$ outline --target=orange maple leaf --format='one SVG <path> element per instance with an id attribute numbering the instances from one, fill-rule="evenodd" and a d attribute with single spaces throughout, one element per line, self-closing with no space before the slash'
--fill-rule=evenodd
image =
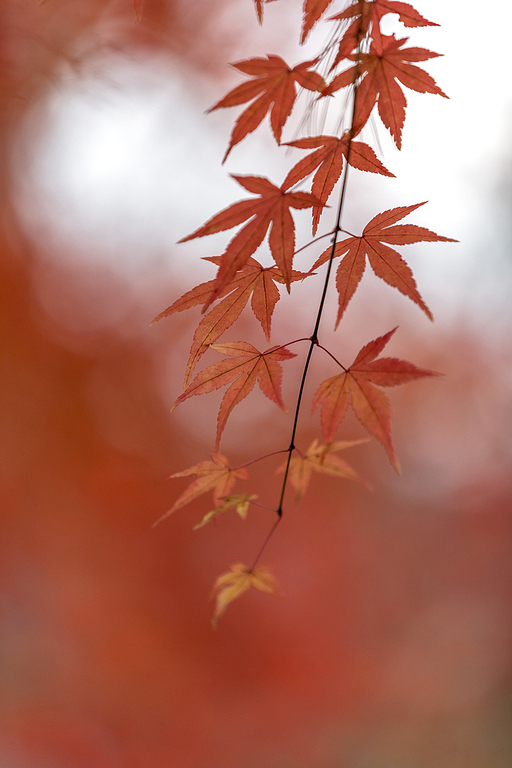
<path id="1" fill-rule="evenodd" d="M 376 359 L 397 329 L 395 329 L 371 342 L 361 349 L 351 366 L 342 373 L 326 380 L 317 389 L 313 401 L 313 411 L 321 404 L 321 416 L 322 432 L 327 443 L 331 442 L 351 403 L 357 417 L 361 423 L 384 447 L 395 470 L 399 473 L 400 469 L 392 444 L 389 401 L 385 394 L 375 386 L 395 386 L 422 377 L 443 375 L 436 372 L 419 368 L 409 362 L 393 358 L 384 358 Z"/>
<path id="2" fill-rule="evenodd" d="M 205 305 L 205 309 L 218 297 L 227 285 L 232 281 L 238 270 L 242 269 L 262 242 L 270 227 L 269 240 L 270 250 L 289 292 L 292 279 L 292 266 L 295 244 L 295 227 L 290 208 L 299 209 L 322 205 L 321 201 L 305 191 L 287 192 L 288 186 L 277 187 L 264 177 L 254 176 L 232 176 L 246 190 L 259 197 L 237 202 L 213 217 L 195 232 L 179 241 L 183 242 L 233 228 L 245 221 L 250 220 L 237 234 L 229 244 L 221 259 L 214 289 Z"/>
<path id="3" fill-rule="evenodd" d="M 410 206 L 398 207 L 384 212 L 374 217 L 365 228 L 361 237 L 351 236 L 338 243 L 335 248 L 335 257 L 344 256 L 337 270 L 336 283 L 339 296 L 339 309 L 336 323 L 337 327 L 363 275 L 367 256 L 375 274 L 418 304 L 432 321 L 432 315 L 419 293 L 411 270 L 398 252 L 384 244 L 403 245 L 426 241 L 431 242 L 441 241 L 448 242 L 457 242 L 455 240 L 441 236 L 423 227 L 410 224 L 393 226 L 392 225 L 425 203 L 421 203 Z M 314 270 L 330 259 L 332 248 L 327 248 L 311 268 Z"/>
<path id="4" fill-rule="evenodd" d="M 275 578 L 267 567 L 258 567 L 250 570 L 242 562 L 231 566 L 231 570 L 219 576 L 214 585 L 211 598 L 216 597 L 216 605 L 212 620 L 212 624 L 215 628 L 229 604 L 252 586 L 261 591 L 278 595 L 282 594 Z"/>
<path id="5" fill-rule="evenodd" d="M 359 54 L 357 64 L 336 76 L 323 92 L 322 96 L 331 95 L 341 88 L 353 84 L 356 73 L 360 80 L 356 93 L 353 125 L 354 136 L 363 129 L 376 103 L 382 121 L 389 130 L 398 148 L 401 149 L 401 135 L 405 117 L 406 98 L 397 80 L 410 89 L 423 93 L 428 92 L 448 98 L 427 72 L 409 63 L 431 59 L 440 55 L 422 48 L 413 47 L 401 49 L 407 38 L 397 40 L 394 35 L 389 36 L 382 35 L 372 40 L 369 53 Z M 348 58 L 356 60 L 356 56 L 352 53 Z"/>
<path id="6" fill-rule="evenodd" d="M 335 476 L 341 478 L 350 479 L 360 483 L 371 490 L 371 486 L 362 478 L 358 474 L 348 463 L 333 454 L 338 451 L 363 443 L 369 442 L 367 437 L 359 440 L 347 441 L 341 441 L 320 445 L 316 438 L 311 444 L 305 454 L 291 459 L 289 471 L 289 480 L 296 492 L 296 504 L 300 501 L 308 486 L 313 472 Z M 285 462 L 276 470 L 276 474 L 284 473 L 287 463 Z"/>
<path id="7" fill-rule="evenodd" d="M 278 362 L 297 356 L 285 348 L 271 348 L 262 354 L 252 345 L 246 342 L 228 342 L 210 345 L 213 349 L 230 357 L 212 365 L 197 375 L 192 382 L 171 407 L 171 411 L 185 400 L 195 395 L 211 392 L 227 384 L 231 383 L 223 398 L 219 411 L 216 441 L 216 450 L 218 450 L 221 436 L 230 413 L 252 390 L 257 380 L 264 394 L 286 412 L 281 393 L 282 369 Z"/>
<path id="8" fill-rule="evenodd" d="M 316 150 L 297 163 L 290 171 L 283 185 L 288 188 L 293 186 L 316 170 L 312 186 L 312 194 L 316 197 L 325 205 L 335 185 L 340 177 L 343 166 L 343 159 L 348 157 L 348 149 L 350 144 L 349 163 L 359 170 L 377 173 L 390 177 L 395 177 L 382 164 L 371 147 L 362 142 L 349 142 L 349 131 L 340 138 L 333 136 L 321 136 L 306 138 L 287 143 L 287 145 L 302 149 L 314 149 Z M 323 208 L 313 206 L 313 235 L 315 235 Z"/>
<path id="9" fill-rule="evenodd" d="M 251 296 L 251 305 L 256 318 L 260 321 L 267 340 L 270 341 L 271 321 L 273 312 L 280 295 L 275 283 L 283 284 L 284 280 L 277 267 L 265 268 L 253 258 L 249 258 L 247 264 L 237 272 L 232 281 L 222 290 L 221 295 L 230 294 L 203 318 L 195 332 L 186 370 L 184 387 L 188 386 L 194 369 L 201 356 L 238 318 Z M 215 281 L 207 281 L 188 292 L 157 316 L 153 322 L 197 305 L 206 303 L 212 291 Z M 304 279 L 311 274 L 292 270 L 291 282 Z M 220 257 L 206 257 L 210 261 L 219 265 Z"/>
<path id="10" fill-rule="evenodd" d="M 227 458 L 219 453 L 211 454 L 212 461 L 205 461 L 183 471 L 173 474 L 171 478 L 190 476 L 198 477 L 181 495 L 170 509 L 154 523 L 155 526 L 174 512 L 208 491 L 213 490 L 214 505 L 217 507 L 221 505 L 221 499 L 231 491 L 237 479 L 248 480 L 248 475 L 245 469 L 231 469 Z"/>
<path id="11" fill-rule="evenodd" d="M 333 69 L 356 48 L 368 32 L 371 24 L 374 38 L 380 37 L 380 19 L 385 15 L 390 13 L 399 14 L 399 20 L 407 27 L 438 26 L 438 24 L 428 21 L 423 17 L 409 4 L 392 0 L 355 0 L 355 2 L 339 14 L 329 18 L 329 20 L 342 21 L 350 19 L 355 19 L 346 30 L 338 44 L 338 51 L 331 69 Z"/>
<path id="12" fill-rule="evenodd" d="M 252 101 L 249 107 L 243 111 L 235 123 L 228 148 L 223 159 L 225 161 L 232 148 L 257 128 L 269 111 L 271 128 L 278 145 L 281 140 L 282 130 L 293 108 L 297 95 L 297 85 L 312 91 L 322 91 L 325 87 L 325 81 L 319 74 L 311 69 L 315 61 L 303 62 L 292 68 L 279 56 L 267 54 L 267 58 L 252 58 L 231 64 L 235 68 L 248 75 L 253 76 L 253 80 L 245 82 L 231 90 L 225 97 L 208 110 L 210 112 L 216 109 L 229 107 Z"/>

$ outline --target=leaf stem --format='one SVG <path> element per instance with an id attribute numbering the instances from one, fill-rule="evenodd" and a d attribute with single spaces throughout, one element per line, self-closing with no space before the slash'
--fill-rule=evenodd
<path id="1" fill-rule="evenodd" d="M 275 451 L 266 454 L 242 464 L 235 467 L 229 467 L 233 471 L 239 470 L 246 467 L 265 459 L 281 453 L 285 453 L 288 449 L 283 449 Z"/>
<path id="2" fill-rule="evenodd" d="M 319 344 L 318 343 L 318 348 L 321 349 L 329 355 L 346 373 L 347 370 L 339 360 L 326 348 Z"/>
<path id="3" fill-rule="evenodd" d="M 280 521 L 281 517 L 279 516 L 274 522 L 270 530 L 265 538 L 261 547 L 257 554 L 248 572 L 252 572 L 256 566 L 272 535 Z"/>
<path id="4" fill-rule="evenodd" d="M 296 255 L 308 247 L 309 247 L 314 244 L 318 241 L 324 238 L 334 234 L 334 230 L 324 234 L 320 236 L 316 237 L 308 243 L 300 248 L 294 251 L 294 256 Z"/>
<path id="5" fill-rule="evenodd" d="M 300 338 L 275 347 L 270 348 L 270 349 L 265 351 L 262 355 L 263 356 L 270 354 L 279 350 L 287 347 L 293 344 L 305 341 L 310 341 L 310 337 L 303 337 L 305 338 Z"/>
<path id="6" fill-rule="evenodd" d="M 276 509 L 260 503 L 255 501 L 251 501 L 250 503 L 261 508 L 268 510 L 272 512 L 276 512 Z"/>

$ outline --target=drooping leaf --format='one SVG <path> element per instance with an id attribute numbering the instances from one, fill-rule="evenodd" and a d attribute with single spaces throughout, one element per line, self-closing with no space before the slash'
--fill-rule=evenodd
<path id="1" fill-rule="evenodd" d="M 435 26 L 439 25 L 424 18 L 409 4 L 392 0 L 355 0 L 355 2 L 340 13 L 333 16 L 328 20 L 342 21 L 354 19 L 350 25 L 345 31 L 338 44 L 338 51 L 332 69 L 336 67 L 340 61 L 349 56 L 357 47 L 367 34 L 371 24 L 374 37 L 380 37 L 379 20 L 385 15 L 391 13 L 398 14 L 401 22 L 407 27 Z"/>
<path id="2" fill-rule="evenodd" d="M 336 323 L 337 327 L 351 298 L 355 291 L 363 275 L 367 256 L 375 274 L 390 285 L 396 288 L 420 306 L 431 320 L 432 315 L 419 293 L 411 270 L 396 250 L 384 244 L 403 245 L 419 242 L 456 242 L 455 240 L 441 236 L 425 228 L 410 224 L 391 226 L 425 203 L 399 207 L 384 212 L 374 217 L 365 228 L 361 237 L 352 236 L 338 243 L 335 248 L 335 257 L 343 256 L 337 271 L 336 282 L 339 298 L 339 309 Z M 313 271 L 330 259 L 331 248 L 327 248 L 321 255 L 312 268 Z"/>
<path id="3" fill-rule="evenodd" d="M 251 101 L 250 106 L 244 110 L 235 123 L 223 162 L 226 160 L 232 148 L 258 127 L 268 112 L 270 112 L 270 122 L 273 134 L 278 144 L 281 140 L 282 130 L 293 108 L 297 95 L 297 85 L 312 91 L 321 91 L 325 86 L 325 80 L 311 68 L 315 62 L 309 61 L 301 63 L 292 68 L 279 56 L 267 55 L 267 58 L 253 58 L 234 63 L 233 67 L 255 79 L 237 86 L 211 108 L 210 112 L 217 109 L 235 106 Z"/>
<path id="4" fill-rule="evenodd" d="M 231 469 L 227 458 L 219 453 L 211 454 L 212 461 L 205 461 L 178 473 L 173 474 L 171 478 L 191 476 L 197 477 L 188 488 L 184 491 L 171 508 L 153 524 L 158 524 L 174 512 L 208 491 L 213 490 L 214 505 L 218 507 L 221 503 L 221 498 L 225 497 L 232 489 L 237 479 L 248 480 L 248 475 L 245 469 Z"/>
<path id="5" fill-rule="evenodd" d="M 200 522 L 194 526 L 193 530 L 197 530 L 205 525 L 218 514 L 236 507 L 236 511 L 241 518 L 245 520 L 250 503 L 257 498 L 257 495 L 238 494 L 238 495 L 225 496 L 221 498 L 222 503 L 206 514 Z"/>
<path id="6" fill-rule="evenodd" d="M 348 152 L 349 144 L 349 132 L 347 131 L 340 138 L 333 136 L 320 136 L 307 138 L 287 143 L 287 145 L 302 149 L 312 149 L 316 150 L 296 164 L 290 171 L 283 185 L 289 188 L 308 176 L 316 170 L 312 186 L 312 194 L 316 197 L 325 205 L 341 174 L 343 166 L 343 159 L 349 157 L 350 165 L 360 170 L 376 173 L 390 177 L 395 177 L 382 164 L 371 147 L 364 143 L 352 141 L 350 145 L 350 156 Z M 323 208 L 313 207 L 313 235 L 315 235 Z"/>
<path id="7" fill-rule="evenodd" d="M 271 348 L 262 354 L 252 345 L 246 342 L 227 342 L 210 345 L 213 349 L 230 357 L 212 365 L 197 375 L 192 382 L 171 407 L 171 411 L 182 402 L 192 396 L 211 392 L 227 384 L 231 384 L 225 394 L 219 411 L 216 444 L 217 451 L 221 436 L 229 415 L 235 406 L 245 398 L 252 390 L 257 380 L 263 393 L 284 411 L 286 410 L 281 394 L 282 369 L 278 362 L 297 356 L 285 348 Z"/>
<path id="8" fill-rule="evenodd" d="M 157 315 L 151 323 L 151 325 L 166 317 L 168 317 L 178 312 L 184 311 L 198 305 L 204 305 L 208 300 L 211 294 L 215 284 L 215 280 L 211 280 L 195 286 L 192 290 L 188 291 L 177 299 L 174 303 Z M 235 288 L 227 286 L 221 295 L 224 295 Z"/>
<path id="9" fill-rule="evenodd" d="M 407 38 L 397 40 L 394 35 L 389 36 L 382 35 L 377 39 L 372 39 L 369 53 L 360 54 L 357 65 L 337 75 L 321 94 L 327 96 L 352 83 L 356 69 L 360 78 L 357 90 L 354 114 L 354 136 L 363 129 L 376 103 L 382 121 L 390 132 L 398 148 L 401 149 L 401 137 L 405 116 L 406 98 L 397 80 L 410 89 L 423 93 L 428 92 L 448 98 L 428 73 L 410 63 L 427 60 L 441 55 L 422 48 L 413 47 L 402 49 Z M 348 58 L 355 60 L 356 56 L 352 54 Z"/>
<path id="10" fill-rule="evenodd" d="M 348 463 L 333 454 L 341 450 L 363 443 L 368 442 L 368 438 L 350 441 L 341 441 L 320 445 L 316 438 L 311 444 L 305 454 L 291 459 L 289 471 L 289 480 L 296 493 L 296 503 L 299 503 L 309 484 L 313 472 L 354 480 L 371 489 L 367 482 L 357 474 Z M 277 469 L 276 474 L 285 472 L 286 461 Z"/>
<path id="11" fill-rule="evenodd" d="M 392 444 L 389 401 L 385 394 L 376 386 L 394 386 L 423 377 L 443 375 L 436 372 L 419 368 L 408 362 L 394 358 L 384 358 L 376 359 L 397 329 L 396 328 L 362 348 L 349 368 L 342 373 L 326 380 L 317 389 L 313 401 L 313 411 L 321 405 L 321 422 L 323 435 L 326 443 L 331 443 L 338 428 L 345 416 L 350 404 L 360 422 L 384 447 L 395 470 L 399 473 L 400 469 Z"/>
<path id="12" fill-rule="evenodd" d="M 237 272 L 234 278 L 222 291 L 222 295 L 229 294 L 221 303 L 204 316 L 195 332 L 186 370 L 184 387 L 188 386 L 193 370 L 202 355 L 237 319 L 250 298 L 252 310 L 259 320 L 268 342 L 270 338 L 272 314 L 280 296 L 276 283 L 283 284 L 284 280 L 277 267 L 265 268 L 253 258 L 249 258 L 247 264 Z M 163 318 L 208 301 L 214 285 L 214 281 L 207 281 L 186 293 L 156 317 L 153 323 Z M 292 270 L 291 282 L 306 279 L 310 274 Z M 221 257 L 208 257 L 209 260 L 218 265 Z"/>
<path id="13" fill-rule="evenodd" d="M 279 587 L 273 575 L 267 567 L 258 567 L 251 570 L 241 563 L 231 566 L 231 570 L 219 576 L 214 585 L 211 598 L 216 597 L 216 605 L 211 624 L 216 627 L 221 617 L 230 603 L 246 591 L 252 586 L 261 591 L 277 595 L 281 594 Z"/>
<path id="14" fill-rule="evenodd" d="M 237 287 L 202 319 L 195 333 L 187 366 L 184 387 L 188 386 L 193 371 L 202 354 L 236 321 L 251 296 L 251 306 L 256 317 L 260 321 L 267 340 L 270 341 L 271 321 L 273 312 L 276 304 L 280 298 L 276 283 L 284 284 L 284 279 L 277 267 L 264 268 L 255 260 L 250 258 L 248 262 L 237 274 L 234 279 L 225 289 L 224 294 L 232 285 Z M 291 277 L 291 282 L 304 279 L 308 274 L 292 270 Z"/>
<path id="15" fill-rule="evenodd" d="M 233 228 L 245 221 L 250 220 L 237 234 L 229 244 L 221 259 L 215 285 L 205 306 L 205 310 L 231 282 L 238 271 L 242 269 L 259 246 L 270 228 L 269 241 L 270 250 L 289 292 L 293 276 L 292 266 L 295 244 L 295 227 L 290 208 L 300 209 L 323 205 L 320 200 L 306 192 L 287 192 L 288 186 L 277 187 L 264 177 L 250 176 L 232 176 L 246 190 L 259 197 L 237 202 L 210 219 L 206 224 L 178 242 L 183 242 Z"/>
<path id="16" fill-rule="evenodd" d="M 332 0 L 304 0 L 303 13 L 303 22 L 300 41 L 302 45 L 307 38 L 311 30 L 320 19 L 332 2 Z"/>

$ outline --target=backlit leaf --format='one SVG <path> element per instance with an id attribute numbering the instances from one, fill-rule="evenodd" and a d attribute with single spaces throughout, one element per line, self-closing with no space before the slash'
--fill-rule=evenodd
<path id="1" fill-rule="evenodd" d="M 291 112 L 297 96 L 297 85 L 312 91 L 322 91 L 326 84 L 321 76 L 311 69 L 314 63 L 310 61 L 300 63 L 292 68 L 279 56 L 267 55 L 267 58 L 252 58 L 232 64 L 236 69 L 254 78 L 254 80 L 243 83 L 232 90 L 208 111 L 235 106 L 252 101 L 249 107 L 244 110 L 235 123 L 230 140 L 223 162 L 226 160 L 232 148 L 258 127 L 268 112 L 270 112 L 270 122 L 273 134 L 278 144 L 280 143 L 282 130 Z"/>
<path id="2" fill-rule="evenodd" d="M 278 362 L 297 356 L 284 348 L 272 348 L 261 354 L 253 345 L 246 342 L 225 342 L 211 345 L 214 350 L 226 355 L 230 355 L 228 359 L 215 363 L 197 375 L 192 382 L 172 406 L 171 411 L 185 400 L 195 395 L 211 392 L 227 384 L 231 384 L 225 394 L 219 411 L 216 444 L 216 451 L 220 443 L 220 439 L 229 415 L 235 406 L 245 398 L 252 390 L 257 380 L 263 393 L 284 411 L 286 410 L 281 394 L 282 369 Z"/>
<path id="3" fill-rule="evenodd" d="M 285 180 L 284 186 L 291 187 L 312 173 L 316 170 L 312 186 L 312 194 L 316 197 L 325 205 L 336 184 L 340 177 L 343 166 L 343 159 L 349 157 L 350 165 L 360 170 L 381 174 L 390 177 L 395 177 L 383 165 L 369 146 L 365 143 L 352 141 L 350 145 L 350 156 L 348 151 L 349 147 L 349 131 L 346 131 L 340 139 L 334 136 L 320 136 L 302 139 L 287 143 L 288 146 L 304 149 L 316 149 L 292 168 Z M 323 208 L 313 207 L 313 234 L 316 234 L 319 221 Z"/>
<path id="4" fill-rule="evenodd" d="M 381 35 L 378 39 L 372 39 L 369 53 L 360 54 L 358 64 L 335 77 L 331 83 L 322 92 L 322 96 L 327 96 L 352 83 L 357 69 L 360 82 L 356 92 L 356 99 L 354 117 L 354 136 L 363 129 L 376 103 L 382 121 L 389 130 L 398 148 L 401 149 L 401 137 L 405 116 L 406 98 L 397 80 L 408 88 L 423 93 L 428 92 L 448 98 L 429 74 L 410 63 L 431 59 L 440 55 L 418 47 L 402 48 L 407 38 L 397 40 L 394 35 L 389 36 Z M 348 58 L 355 60 L 356 56 L 352 53 Z"/>
<path id="5" fill-rule="evenodd" d="M 206 303 L 205 308 L 220 296 L 233 279 L 238 271 L 242 269 L 262 242 L 270 227 L 269 244 L 274 259 L 288 290 L 293 279 L 292 263 L 295 247 L 295 227 L 290 209 L 299 209 L 322 205 L 321 201 L 309 193 L 298 191 L 289 193 L 287 184 L 277 187 L 264 177 L 250 176 L 232 176 L 236 181 L 248 191 L 260 197 L 238 202 L 213 217 L 203 226 L 178 242 L 183 242 L 230 229 L 249 219 L 249 223 L 242 228 L 233 239 L 220 259 L 219 269 L 214 287 Z"/>
<path id="6" fill-rule="evenodd" d="M 337 327 L 363 275 L 367 256 L 376 275 L 411 299 L 420 306 L 431 320 L 432 315 L 419 293 L 411 270 L 396 250 L 390 248 L 385 244 L 404 245 L 419 242 L 456 242 L 455 240 L 441 236 L 423 227 L 410 224 L 391 226 L 425 203 L 394 208 L 377 215 L 366 226 L 361 237 L 352 236 L 336 244 L 334 257 L 343 256 L 337 271 L 336 282 L 339 298 L 339 309 L 336 323 Z M 332 248 L 328 247 L 311 268 L 314 270 L 330 259 Z"/>
<path id="7" fill-rule="evenodd" d="M 304 0 L 303 15 L 303 22 L 300 40 L 301 44 L 305 42 L 311 30 L 319 20 L 331 4 L 333 0 Z"/>
<path id="8" fill-rule="evenodd" d="M 293 457 L 290 462 L 289 475 L 290 482 L 296 493 L 296 503 L 300 501 L 308 486 L 313 472 L 354 480 L 371 489 L 369 485 L 352 468 L 349 464 L 333 454 L 339 451 L 359 444 L 368 442 L 368 438 L 350 441 L 339 441 L 319 446 L 317 438 L 313 441 L 304 455 Z M 284 473 L 287 461 L 277 469 L 276 474 Z"/>
<path id="9" fill-rule="evenodd" d="M 211 454 L 212 461 L 205 461 L 180 472 L 173 474 L 170 478 L 193 476 L 197 478 L 181 495 L 170 509 L 153 524 L 156 525 L 174 512 L 208 491 L 213 490 L 214 505 L 218 507 L 221 503 L 221 498 L 225 497 L 232 489 L 237 479 L 248 480 L 248 475 L 245 469 L 231 469 L 227 458 L 220 454 Z"/>
<path id="10" fill-rule="evenodd" d="M 339 374 L 322 382 L 315 394 L 313 401 L 313 411 L 320 405 L 322 430 L 326 443 L 332 442 L 338 428 L 346 414 L 350 403 L 360 422 L 384 447 L 395 470 L 399 472 L 399 466 L 392 443 L 390 417 L 390 406 L 386 395 L 376 386 L 395 386 L 418 378 L 442 375 L 436 372 L 419 368 L 408 362 L 394 358 L 382 358 L 375 360 L 395 332 L 397 328 L 371 342 L 361 349 L 350 368 Z"/>
<path id="11" fill-rule="evenodd" d="M 251 570 L 241 563 L 231 566 L 231 570 L 219 576 L 214 585 L 211 598 L 216 597 L 216 606 L 212 619 L 212 623 L 215 628 L 219 620 L 231 602 L 237 598 L 252 586 L 261 591 L 277 595 L 281 594 L 279 587 L 271 571 L 265 567 L 258 567 Z"/>
<path id="12" fill-rule="evenodd" d="M 372 33 L 375 38 L 380 37 L 380 18 L 389 13 L 398 14 L 401 22 L 407 27 L 440 26 L 425 19 L 409 4 L 392 0 L 356 0 L 354 3 L 340 13 L 333 16 L 328 20 L 342 21 L 354 19 L 350 25 L 345 31 L 338 44 L 338 51 L 332 68 L 336 67 L 339 62 L 350 55 L 364 38 L 372 25 Z"/>

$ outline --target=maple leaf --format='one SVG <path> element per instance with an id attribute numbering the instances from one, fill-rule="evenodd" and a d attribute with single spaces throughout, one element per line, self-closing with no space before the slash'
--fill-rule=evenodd
<path id="1" fill-rule="evenodd" d="M 221 617 L 230 603 L 246 591 L 252 586 L 261 591 L 277 595 L 281 594 L 279 587 L 273 575 L 267 567 L 258 567 L 250 570 L 242 562 L 231 566 L 231 570 L 219 576 L 214 585 L 212 592 L 212 598 L 216 595 L 216 605 L 211 624 L 216 627 Z"/>
<path id="2" fill-rule="evenodd" d="M 197 230 L 178 242 L 183 242 L 230 229 L 248 220 L 249 221 L 237 234 L 229 244 L 221 259 L 215 285 L 205 305 L 204 310 L 216 299 L 253 254 L 262 242 L 270 227 L 269 244 L 272 255 L 289 292 L 292 279 L 292 264 L 295 246 L 295 227 L 290 208 L 300 209 L 323 205 L 320 200 L 306 192 L 288 192 L 285 184 L 278 188 L 264 177 L 254 176 L 236 176 L 231 176 L 245 189 L 259 197 L 237 202 L 213 217 Z"/>
<path id="3" fill-rule="evenodd" d="M 350 132 L 346 131 L 341 138 L 334 136 L 321 136 L 306 138 L 287 143 L 286 145 L 302 149 L 314 149 L 316 150 L 301 160 L 291 169 L 283 185 L 288 188 L 293 186 L 316 170 L 312 186 L 312 194 L 316 197 L 325 205 L 341 174 L 343 166 L 343 159 L 349 159 L 350 165 L 360 170 L 376 173 L 390 177 L 395 177 L 382 164 L 371 147 L 361 142 L 349 141 Z M 313 235 L 315 235 L 323 208 L 313 206 Z M 348 151 L 350 144 L 350 155 Z"/>
<path id="4" fill-rule="evenodd" d="M 304 0 L 303 15 L 303 23 L 301 33 L 300 43 L 303 44 L 307 38 L 311 30 L 320 19 L 332 2 L 332 0 Z"/>
<path id="5" fill-rule="evenodd" d="M 356 0 L 353 4 L 340 13 L 328 19 L 330 20 L 341 21 L 354 19 L 343 35 L 338 45 L 338 52 L 331 69 L 335 68 L 340 61 L 348 56 L 359 44 L 368 32 L 372 23 L 374 37 L 380 37 L 379 20 L 385 15 L 391 13 L 398 14 L 401 22 L 407 27 L 435 26 L 439 25 L 424 18 L 409 4 L 392 0 Z"/>
<path id="6" fill-rule="evenodd" d="M 290 462 L 289 475 L 290 483 L 296 491 L 296 504 L 300 501 L 308 486 L 313 472 L 335 476 L 341 478 L 350 479 L 360 483 L 371 490 L 369 484 L 355 472 L 349 464 L 333 454 L 341 450 L 363 443 L 368 442 L 368 438 L 350 441 L 341 441 L 319 445 L 317 438 L 313 441 L 304 455 L 292 458 Z M 285 462 L 276 470 L 276 474 L 284 473 L 287 463 Z"/>
<path id="7" fill-rule="evenodd" d="M 284 411 L 286 410 L 281 394 L 282 369 L 278 362 L 297 356 L 285 348 L 271 348 L 262 354 L 252 345 L 246 342 L 227 342 L 211 345 L 212 348 L 230 357 L 226 360 L 215 363 L 197 375 L 193 381 L 171 407 L 171 411 L 185 400 L 195 395 L 211 392 L 227 384 L 232 383 L 223 397 L 218 416 L 216 451 L 220 443 L 220 439 L 229 415 L 235 406 L 243 400 L 252 390 L 257 380 L 263 393 Z"/>
<path id="8" fill-rule="evenodd" d="M 279 56 L 267 55 L 267 58 L 253 58 L 233 63 L 232 66 L 245 74 L 252 76 L 255 79 L 243 83 L 232 90 L 208 111 L 239 105 L 251 101 L 250 107 L 244 110 L 235 123 L 227 150 L 223 159 L 224 163 L 232 148 L 257 128 L 269 111 L 271 128 L 278 145 L 281 140 L 282 130 L 293 108 L 297 95 L 297 85 L 312 91 L 321 91 L 325 86 L 325 81 L 320 75 L 311 69 L 315 62 L 311 61 L 303 62 L 292 68 Z"/>
<path id="9" fill-rule="evenodd" d="M 225 496 L 221 498 L 222 503 L 206 514 L 200 522 L 194 526 L 193 530 L 197 530 L 205 525 L 218 514 L 234 507 L 241 518 L 245 520 L 250 503 L 257 498 L 257 495 L 238 494 L 238 495 Z"/>
<path id="10" fill-rule="evenodd" d="M 188 386 L 194 369 L 201 356 L 238 318 L 251 296 L 251 307 L 256 317 L 260 322 L 266 337 L 270 342 L 271 323 L 272 315 L 276 304 L 281 297 L 275 283 L 283 284 L 284 280 L 277 267 L 264 268 L 256 259 L 249 258 L 247 263 L 224 288 L 221 295 L 230 294 L 203 318 L 195 332 L 186 370 L 184 387 Z M 163 318 L 200 304 L 205 304 L 211 294 L 215 281 L 207 281 L 181 296 L 176 302 L 157 316 L 153 323 Z M 292 270 L 291 282 L 304 279 L 311 274 Z M 210 261 L 219 265 L 220 257 L 206 257 Z"/>
<path id="11" fill-rule="evenodd" d="M 221 506 L 221 498 L 226 496 L 232 489 L 237 479 L 248 480 L 248 475 L 245 469 L 231 469 L 227 458 L 219 453 L 211 454 L 212 461 L 205 461 L 180 472 L 173 474 L 171 478 L 190 476 L 198 477 L 181 495 L 170 509 L 153 524 L 158 524 L 174 512 L 208 491 L 213 490 L 213 496 L 215 507 Z"/>
<path id="12" fill-rule="evenodd" d="M 422 377 L 443 375 L 436 372 L 419 368 L 409 362 L 393 358 L 384 358 L 376 359 L 397 329 L 397 328 L 369 343 L 361 349 L 351 366 L 342 373 L 326 380 L 317 389 L 313 401 L 313 411 L 321 404 L 322 433 L 327 444 L 331 442 L 351 403 L 358 420 L 384 447 L 395 470 L 399 473 L 400 469 L 392 443 L 390 417 L 390 404 L 385 394 L 375 386 L 395 386 Z"/>
<path id="13" fill-rule="evenodd" d="M 355 291 L 363 275 L 367 256 L 375 274 L 418 304 L 432 321 L 432 315 L 419 293 L 411 270 L 396 250 L 388 247 L 385 243 L 396 245 L 404 245 L 419 242 L 456 242 L 455 240 L 441 236 L 425 228 L 410 224 L 393 226 L 392 225 L 425 203 L 421 203 L 410 206 L 398 207 L 384 212 L 374 217 L 365 228 L 361 237 L 351 236 L 336 244 L 334 257 L 344 256 L 337 270 L 336 283 L 339 296 L 339 309 L 336 323 L 337 327 L 351 298 Z M 330 258 L 332 248 L 328 247 L 311 268 L 314 270 Z"/>
<path id="14" fill-rule="evenodd" d="M 401 49 L 407 38 L 397 40 L 394 35 L 389 36 L 382 35 L 372 40 L 369 53 L 359 54 L 357 64 L 336 76 L 326 89 L 322 90 L 322 96 L 331 95 L 341 88 L 352 84 L 356 75 L 360 80 L 356 93 L 353 126 L 354 136 L 363 129 L 376 103 L 382 121 L 390 132 L 398 148 L 401 149 L 401 135 L 405 117 L 406 98 L 397 80 L 410 89 L 423 93 L 428 92 L 448 98 L 428 73 L 410 63 L 427 60 L 441 55 L 422 48 L 413 47 Z M 356 56 L 352 54 L 348 58 L 356 61 Z"/>

